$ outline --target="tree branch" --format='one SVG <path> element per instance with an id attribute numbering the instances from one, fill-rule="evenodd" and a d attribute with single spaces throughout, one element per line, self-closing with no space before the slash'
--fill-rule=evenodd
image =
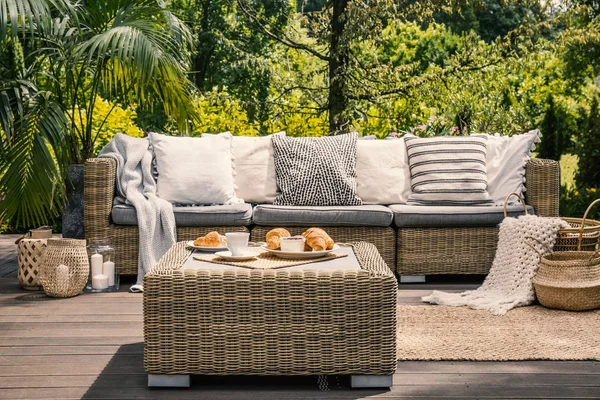
<path id="1" fill-rule="evenodd" d="M 295 41 L 289 38 L 284 35 L 280 36 L 272 32 L 265 27 L 259 20 L 249 9 L 245 7 L 244 0 L 237 0 L 238 5 L 242 11 L 254 24 L 263 34 L 272 39 L 288 47 L 296 49 L 305 51 L 320 59 L 329 63 L 330 57 L 327 56 L 304 44 Z"/>

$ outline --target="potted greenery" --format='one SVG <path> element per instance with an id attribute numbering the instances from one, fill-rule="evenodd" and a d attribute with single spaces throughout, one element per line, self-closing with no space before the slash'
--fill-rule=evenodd
<path id="1" fill-rule="evenodd" d="M 82 163 L 94 154 L 98 131 L 107 119 L 99 123 L 92 120 L 96 103 L 102 97 L 111 99 L 113 103 L 136 104 L 151 108 L 155 103 L 164 105 L 165 113 L 177 121 L 180 130 L 185 131 L 193 112 L 191 101 L 192 86 L 186 75 L 189 59 L 186 50 L 191 44 L 191 34 L 183 23 L 168 10 L 160 0 L 106 0 L 75 3 L 68 0 L 0 0 L 5 17 L 0 19 L 0 61 L 0 95 L 0 185 L 0 191 L 6 195 L 0 203 L 0 215 L 22 227 L 46 224 L 48 216 L 60 216 L 67 189 L 67 182 L 77 183 L 76 176 L 83 177 Z M 72 219 L 79 228 L 64 227 L 65 237 L 83 237 L 83 216 L 81 207 L 79 215 Z M 84 198 L 80 186 L 80 195 L 68 197 L 70 203 Z M 68 171 L 72 172 L 72 180 L 66 179 Z"/>

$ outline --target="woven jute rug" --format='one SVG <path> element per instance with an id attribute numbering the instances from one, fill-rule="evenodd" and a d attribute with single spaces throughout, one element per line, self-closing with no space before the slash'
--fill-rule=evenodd
<path id="1" fill-rule="evenodd" d="M 428 306 L 398 306 L 397 346 L 398 360 L 467 360 L 490 361 L 529 360 L 600 360 L 600 310 L 584 312 L 572 312 L 552 310 L 537 306 L 517 308 L 502 316 L 495 316 L 486 311 L 474 310 L 464 307 Z"/>

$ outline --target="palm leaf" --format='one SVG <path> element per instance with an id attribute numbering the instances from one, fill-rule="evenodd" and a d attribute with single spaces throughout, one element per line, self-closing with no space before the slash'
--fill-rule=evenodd
<path id="1" fill-rule="evenodd" d="M 33 35 L 35 28 L 51 17 L 51 11 L 55 10 L 63 15 L 72 14 L 76 7 L 68 0 L 0 0 L 0 42 L 6 41 L 7 37 L 17 35 L 20 29 L 24 34 L 27 30 Z"/>
<path id="2" fill-rule="evenodd" d="M 12 127 L 13 141 L 5 140 L 2 145 L 0 163 L 0 189 L 5 196 L 0 203 L 0 215 L 7 220 L 11 220 L 21 227 L 46 224 L 49 216 L 57 216 L 61 207 L 61 203 L 64 193 L 64 184 L 62 178 L 61 159 L 65 154 L 63 150 L 64 131 L 68 125 L 63 109 L 57 104 L 48 100 L 44 93 L 38 93 L 30 99 L 28 108 L 23 112 L 14 116 Z"/>
<path id="3" fill-rule="evenodd" d="M 187 121 L 196 115 L 191 103 L 191 85 L 185 74 L 188 68 L 188 59 L 184 50 L 191 45 L 191 34 L 185 26 L 156 1 L 151 0 L 133 1 L 108 1 L 101 3 L 106 7 L 99 10 L 85 9 L 89 12 L 86 16 L 87 26 L 92 32 L 94 26 L 100 23 L 101 16 L 105 17 L 104 24 L 109 24 L 109 28 L 93 35 L 79 46 L 77 53 L 80 59 L 99 68 L 102 78 L 103 89 L 110 94 L 118 93 L 124 96 L 128 101 L 151 107 L 158 100 L 164 104 L 166 113 L 176 119 L 183 130 L 187 129 Z"/>

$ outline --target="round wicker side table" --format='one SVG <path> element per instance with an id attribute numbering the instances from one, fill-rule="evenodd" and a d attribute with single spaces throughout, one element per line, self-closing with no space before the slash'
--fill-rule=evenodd
<path id="1" fill-rule="evenodd" d="M 36 239 L 22 238 L 18 244 L 18 280 L 22 288 L 28 290 L 42 290 L 41 284 L 39 281 L 39 269 L 42 255 L 47 245 L 47 239 Z"/>

